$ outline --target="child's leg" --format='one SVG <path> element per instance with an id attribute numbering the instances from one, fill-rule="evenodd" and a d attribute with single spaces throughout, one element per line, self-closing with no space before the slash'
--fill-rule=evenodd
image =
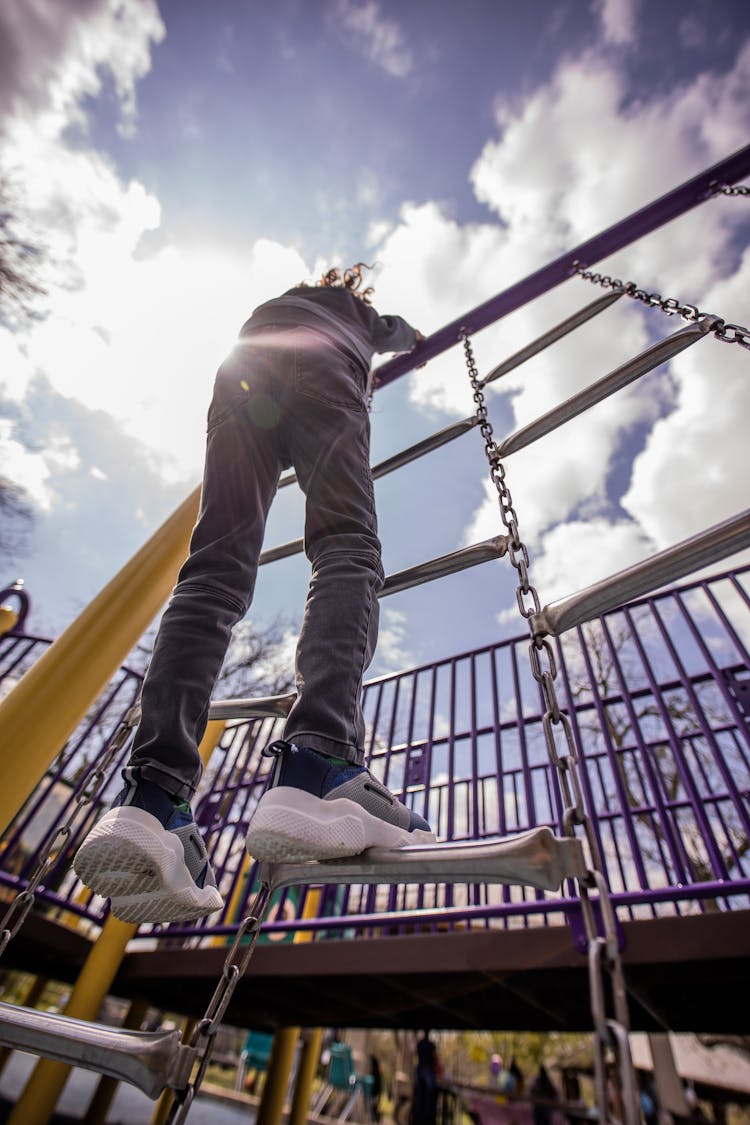
<path id="1" fill-rule="evenodd" d="M 365 405 L 365 378 L 336 354 L 297 354 L 297 423 L 292 450 L 298 478 L 307 498 L 305 544 L 313 569 L 296 659 L 298 697 L 286 723 L 284 740 L 268 748 L 278 756 L 271 784 L 259 803 L 248 830 L 247 845 L 252 857 L 271 860 L 331 859 L 356 854 L 371 846 L 393 847 L 435 841 L 428 824 L 400 802 L 365 769 L 365 729 L 361 705 L 363 676 L 376 648 L 379 592 L 383 579 L 369 459 L 369 420 Z"/>
<path id="2" fill-rule="evenodd" d="M 77 873 L 96 893 L 112 899 L 112 914 L 126 921 L 168 921 L 199 917 L 223 905 L 200 835 L 188 804 L 200 777 L 201 764 L 197 748 L 206 726 L 211 693 L 222 664 L 233 626 L 245 612 L 252 597 L 266 516 L 282 469 L 278 436 L 254 425 L 252 411 L 246 411 L 248 394 L 240 385 L 240 378 L 267 398 L 277 364 L 244 350 L 221 369 L 209 416 L 208 439 L 200 516 L 191 540 L 191 550 L 161 624 L 142 696 L 142 714 L 121 795 L 84 841 L 74 861 Z"/>

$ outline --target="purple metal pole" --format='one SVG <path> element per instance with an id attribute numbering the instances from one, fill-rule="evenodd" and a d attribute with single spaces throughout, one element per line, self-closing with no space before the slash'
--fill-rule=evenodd
<path id="1" fill-rule="evenodd" d="M 716 182 L 732 184 L 750 172 L 750 144 L 602 232 L 598 234 L 432 334 L 411 353 L 400 356 L 382 365 L 377 371 L 377 387 L 384 386 L 445 351 L 457 343 L 462 329 L 474 334 L 568 279 L 574 271 L 573 264 L 577 261 L 588 267 L 688 211 L 712 196 L 711 185 Z"/>

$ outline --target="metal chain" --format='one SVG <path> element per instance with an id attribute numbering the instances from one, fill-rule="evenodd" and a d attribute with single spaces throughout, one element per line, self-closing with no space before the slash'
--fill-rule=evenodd
<path id="1" fill-rule="evenodd" d="M 721 184 L 716 181 L 709 185 L 709 189 L 714 195 L 721 194 L 729 196 L 750 196 L 750 185 L 735 185 Z"/>
<path id="2" fill-rule="evenodd" d="M 539 596 L 529 577 L 529 552 L 520 535 L 517 517 L 500 454 L 490 422 L 468 331 L 463 328 L 460 333 L 491 479 L 497 490 L 501 519 L 508 533 L 507 554 L 518 575 L 516 594 L 519 611 L 529 624 L 530 638 L 529 654 L 532 674 L 539 685 L 545 707 L 542 724 L 550 761 L 556 770 L 563 801 L 563 828 L 566 835 L 575 839 L 577 827 L 583 829 L 588 845 L 592 865 L 583 878 L 577 880 L 589 954 L 589 977 L 594 1027 L 595 1084 L 600 1122 L 611 1120 L 607 1102 L 607 1051 L 614 1058 L 622 1092 L 625 1125 L 637 1125 L 640 1119 L 628 1039 L 629 1017 L 614 912 L 593 827 L 586 811 L 578 771 L 578 753 L 570 719 L 559 707 L 555 685 L 557 667 L 552 646 L 542 634 L 533 632 L 531 616 L 542 611 Z M 595 890 L 601 915 L 601 934 L 590 895 L 589 890 Z M 615 1019 L 607 1018 L 607 981 Z"/>
<path id="3" fill-rule="evenodd" d="M 203 1017 L 196 1026 L 188 1045 L 200 1050 L 195 1077 L 183 1090 L 177 1092 L 165 1125 L 183 1125 L 205 1075 L 216 1040 L 216 1034 L 237 985 L 244 974 L 254 951 L 259 933 L 270 901 L 270 886 L 261 873 L 261 885 L 253 901 L 250 913 L 241 922 L 226 958 L 218 984 Z M 249 935 L 249 944 L 243 948 L 242 941 Z"/>
<path id="4" fill-rule="evenodd" d="M 72 834 L 73 826 L 79 815 L 81 809 L 93 801 L 103 786 L 111 765 L 140 719 L 140 694 L 127 712 L 104 753 L 79 794 L 65 822 L 53 833 L 44 847 L 40 858 L 24 890 L 14 897 L 0 923 L 0 957 L 23 924 L 34 903 L 36 890 L 57 858 L 56 850 L 64 846 Z"/>
<path id="5" fill-rule="evenodd" d="M 622 290 L 625 295 L 642 302 L 650 307 L 658 308 L 668 316 L 677 315 L 689 322 L 694 322 L 710 315 L 703 312 L 695 305 L 681 302 L 674 298 L 665 298 L 656 292 L 649 292 L 641 288 L 634 281 L 624 282 L 617 278 L 587 270 L 581 262 L 576 260 L 572 263 L 574 271 L 582 279 L 605 288 Z M 735 343 L 750 350 L 750 329 L 734 323 L 727 323 L 717 316 L 710 330 L 716 338 L 727 343 Z"/>

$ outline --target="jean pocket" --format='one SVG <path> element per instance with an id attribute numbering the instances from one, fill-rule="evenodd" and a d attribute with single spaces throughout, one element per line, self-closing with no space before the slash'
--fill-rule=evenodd
<path id="1" fill-rule="evenodd" d="M 230 399 L 218 400 L 214 398 L 211 403 L 208 411 L 206 428 L 208 433 L 210 433 L 225 422 L 232 414 L 246 402 L 247 398 L 247 394 L 243 392 L 239 392 Z"/>
<path id="2" fill-rule="evenodd" d="M 298 348 L 295 357 L 296 388 L 299 393 L 327 404 L 362 411 L 367 409 L 366 394 L 367 374 L 361 366 L 335 350 L 318 351 Z"/>

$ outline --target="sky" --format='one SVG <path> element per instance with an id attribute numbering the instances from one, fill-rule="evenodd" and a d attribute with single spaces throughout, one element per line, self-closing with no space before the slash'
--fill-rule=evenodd
<path id="1" fill-rule="evenodd" d="M 42 315 L 27 324 L 0 326 L 0 474 L 24 489 L 34 521 L 0 562 L 0 585 L 22 576 L 32 600 L 31 629 L 52 636 L 64 628 L 200 481 L 206 413 L 215 371 L 254 306 L 335 263 L 374 262 L 375 305 L 381 313 L 399 313 L 427 335 L 747 143 L 750 112 L 750 3 L 746 0 L 525 0 L 275 0 L 5 0 L 0 9 L 0 168 L 17 188 L 17 220 L 44 249 Z M 750 355 L 710 338 L 507 461 L 508 480 L 543 605 L 650 555 L 746 508 Z M 479 434 L 474 432 L 376 484 L 376 494 L 387 574 L 498 534 L 502 528 Z M 750 323 L 749 200 L 722 195 L 605 261 L 598 268 L 744 325 Z M 384 600 L 374 675 L 412 666 L 526 631 L 516 611 L 514 575 L 507 558 Z M 625 298 L 571 336 L 487 388 L 491 421 L 500 440 L 682 324 Z M 378 392 L 372 414 L 374 463 L 473 412 L 468 376 L 458 347 Z M 598 293 L 576 278 L 476 336 L 474 344 L 480 375 Z M 300 556 L 261 570 L 251 617 L 261 624 L 281 616 L 292 638 L 302 610 L 309 566 Z M 304 502 L 296 489 L 284 489 L 273 506 L 266 546 L 301 536 Z"/>

